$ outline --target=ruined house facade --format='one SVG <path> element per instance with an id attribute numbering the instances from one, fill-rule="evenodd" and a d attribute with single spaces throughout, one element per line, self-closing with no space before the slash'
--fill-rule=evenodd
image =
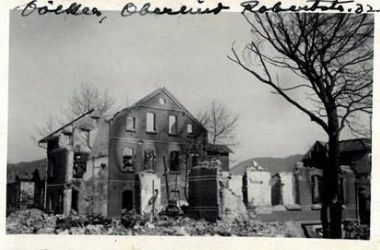
<path id="1" fill-rule="evenodd" d="M 321 207 L 323 185 L 322 181 L 323 175 L 323 168 L 327 161 L 327 144 L 317 141 L 295 166 L 291 168 L 284 166 L 285 171 L 275 172 L 270 172 L 265 165 L 261 166 L 255 161 L 245 163 L 245 169 L 242 175 L 236 175 L 231 177 L 234 192 L 240 194 L 247 207 L 254 207 L 259 214 L 268 214 L 279 213 L 283 214 L 287 213 L 297 220 L 318 221 Z M 368 139 L 354 139 L 350 140 L 345 140 L 340 142 L 340 166 L 339 173 L 340 199 L 343 204 L 343 218 L 359 220 L 363 223 L 369 224 L 370 212 L 370 183 L 371 161 L 371 141 Z"/>
<path id="2" fill-rule="evenodd" d="M 106 120 L 92 111 L 81 116 L 67 124 L 48 136 L 39 141 L 47 145 L 48 168 L 46 198 L 46 209 L 58 213 L 68 214 L 74 211 L 80 214 L 93 213 L 99 213 L 110 216 L 119 216 L 122 210 L 134 210 L 139 213 L 149 212 L 154 199 L 154 209 L 159 209 L 167 205 L 168 200 L 186 201 L 188 189 L 187 184 L 187 174 L 192 167 L 197 165 L 199 161 L 207 159 L 219 159 L 222 163 L 222 169 L 228 171 L 229 167 L 228 153 L 232 151 L 221 145 L 208 146 L 207 131 L 173 95 L 165 87 L 156 90 L 133 105 L 118 112 L 110 120 Z"/>

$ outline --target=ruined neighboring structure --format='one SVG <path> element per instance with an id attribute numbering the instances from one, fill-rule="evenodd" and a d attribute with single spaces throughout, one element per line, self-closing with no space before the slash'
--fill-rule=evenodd
<path id="1" fill-rule="evenodd" d="M 259 214 L 269 214 L 258 218 L 266 220 L 275 220 L 281 217 L 290 217 L 297 220 L 310 221 L 314 221 L 319 220 L 319 213 L 321 208 L 321 204 L 323 169 L 327 161 L 327 144 L 317 141 L 305 155 L 301 158 L 297 156 L 292 158 L 301 160 L 296 164 L 289 162 L 287 158 L 283 161 L 290 164 L 284 165 L 282 171 L 278 171 L 280 168 L 275 164 L 267 168 L 265 165 L 259 166 L 257 162 L 253 160 L 247 161 L 237 165 L 237 169 L 232 169 L 233 173 L 242 175 L 243 199 L 248 207 L 254 207 Z M 341 200 L 344 206 L 343 215 L 343 219 L 356 219 L 361 221 L 362 223 L 369 224 L 370 212 L 370 184 L 371 162 L 371 141 L 368 139 L 353 139 L 351 140 L 345 140 L 340 142 L 340 170 L 339 183 L 341 190 Z M 236 176 L 231 179 L 237 179 Z"/>
<path id="2" fill-rule="evenodd" d="M 47 156 L 48 162 L 47 173 L 46 210 L 55 213 L 61 213 L 68 214 L 73 210 L 78 213 L 101 213 L 106 214 L 107 210 L 107 198 L 108 194 L 107 190 L 108 170 L 108 134 L 109 126 L 108 122 L 92 111 L 77 118 L 46 137 L 41 139 L 39 143 L 45 143 L 47 147 Z"/>
<path id="3" fill-rule="evenodd" d="M 369 224 L 370 220 L 370 190 L 371 168 L 371 140 L 367 138 L 360 138 L 356 139 L 344 140 L 339 143 L 340 151 L 340 156 L 339 160 L 340 166 L 339 184 L 341 188 L 341 199 L 347 210 L 350 209 L 355 210 L 357 219 L 359 219 L 362 223 Z M 303 159 L 304 166 L 310 170 L 307 171 L 316 171 L 321 173 L 324 166 L 327 160 L 327 150 L 328 144 L 318 141 L 317 141 L 307 153 Z M 318 175 L 312 175 L 313 200 L 319 199 L 321 187 L 322 174 Z"/>
<path id="4" fill-rule="evenodd" d="M 188 190 L 188 173 L 192 167 L 196 166 L 200 160 L 211 159 L 219 159 L 222 163 L 222 170 L 229 171 L 228 155 L 231 151 L 228 147 L 221 145 L 209 145 L 207 139 L 207 131 L 173 95 L 163 87 L 156 90 L 133 105 L 118 112 L 108 121 L 91 111 L 72 121 L 39 141 L 47 144 L 48 171 L 47 186 L 47 209 L 57 213 L 69 214 L 74 211 L 80 214 L 93 213 L 100 213 L 110 216 L 117 216 L 124 210 L 134 210 L 139 213 L 161 209 L 167 205 L 170 200 L 185 202 Z"/>
<path id="5" fill-rule="evenodd" d="M 34 207 L 35 208 L 43 208 L 44 202 L 44 196 L 46 172 L 46 159 L 39 160 L 30 162 L 23 162 L 16 164 L 7 164 L 7 186 L 6 193 L 7 205 L 6 209 L 8 214 L 19 209 Z"/>

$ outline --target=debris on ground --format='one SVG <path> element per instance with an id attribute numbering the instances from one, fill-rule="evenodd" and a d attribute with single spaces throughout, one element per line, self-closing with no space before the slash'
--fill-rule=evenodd
<path id="1" fill-rule="evenodd" d="M 142 215 L 138 215 L 131 211 L 123 214 L 120 218 L 108 218 L 101 215 L 74 215 L 65 217 L 61 215 L 50 215 L 37 209 L 26 209 L 10 214 L 7 218 L 7 233 L 12 234 L 29 234 L 33 233 L 40 234 L 86 234 L 119 235 L 161 235 L 184 236 L 254 236 L 277 237 L 295 237 L 295 234 L 288 234 L 286 225 L 275 222 L 261 222 L 256 220 L 251 216 L 237 216 L 230 220 L 226 221 L 219 220 L 214 223 L 202 219 L 196 220 L 183 216 L 171 217 L 164 215 L 157 215 L 153 217 L 148 214 Z"/>
<path id="2" fill-rule="evenodd" d="M 48 228 L 54 230 L 56 224 L 57 216 L 47 214 L 38 209 L 23 209 L 25 210 L 20 210 L 16 212 L 9 215 L 6 220 L 6 225 L 7 233 L 14 234 L 27 233 L 25 234 L 33 233 L 37 233 L 39 230 Z"/>
<path id="3" fill-rule="evenodd" d="M 344 238 L 347 239 L 361 239 L 368 240 L 370 237 L 370 227 L 367 225 L 363 225 L 356 223 L 358 222 L 350 221 L 346 221 L 344 224 Z"/>

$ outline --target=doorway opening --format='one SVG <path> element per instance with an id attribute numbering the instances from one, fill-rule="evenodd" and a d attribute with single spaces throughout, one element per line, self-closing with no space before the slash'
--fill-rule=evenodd
<path id="1" fill-rule="evenodd" d="M 133 210 L 133 192 L 130 190 L 126 190 L 122 192 L 122 210 L 126 210 L 128 211 Z"/>
<path id="2" fill-rule="evenodd" d="M 79 195 L 79 191 L 75 190 L 77 189 L 72 189 L 72 196 L 71 209 L 78 213 L 78 203 Z"/>

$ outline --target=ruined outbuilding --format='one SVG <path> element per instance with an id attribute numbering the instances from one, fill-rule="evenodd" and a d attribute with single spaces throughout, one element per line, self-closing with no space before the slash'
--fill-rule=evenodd
<path id="1" fill-rule="evenodd" d="M 44 204 L 45 187 L 46 173 L 46 159 L 39 160 L 30 162 L 23 162 L 16 164 L 7 164 L 7 186 L 6 193 L 7 205 L 6 210 L 7 214 L 14 211 L 21 209 L 30 208 L 43 208 Z"/>

